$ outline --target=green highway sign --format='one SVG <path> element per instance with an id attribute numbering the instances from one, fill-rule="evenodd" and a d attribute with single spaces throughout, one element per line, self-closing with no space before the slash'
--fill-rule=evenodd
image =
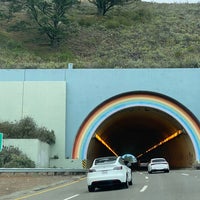
<path id="1" fill-rule="evenodd" d="M 3 133 L 0 133 L 0 151 L 2 151 L 3 145 Z"/>

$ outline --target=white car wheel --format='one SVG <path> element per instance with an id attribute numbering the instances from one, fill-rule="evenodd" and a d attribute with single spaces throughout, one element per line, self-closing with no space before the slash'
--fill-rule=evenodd
<path id="1" fill-rule="evenodd" d="M 129 185 L 133 185 L 132 179 L 132 175 L 131 177 L 131 181 L 128 182 Z"/>
<path id="2" fill-rule="evenodd" d="M 129 184 L 126 177 L 126 182 L 123 183 L 124 188 L 128 188 L 129 186 Z"/>
<path id="3" fill-rule="evenodd" d="M 88 187 L 88 191 L 90 192 L 94 192 L 95 190 L 94 186 L 90 185 Z"/>

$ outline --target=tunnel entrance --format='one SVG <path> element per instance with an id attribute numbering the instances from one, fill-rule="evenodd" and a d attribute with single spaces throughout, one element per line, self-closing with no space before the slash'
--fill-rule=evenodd
<path id="1" fill-rule="evenodd" d="M 107 118 L 99 125 L 90 141 L 87 152 L 87 157 L 88 165 L 90 165 L 93 159 L 97 157 L 113 155 L 112 149 L 117 155 L 123 155 L 129 153 L 135 156 L 141 162 L 148 162 L 153 157 L 165 157 L 170 164 L 171 168 L 191 167 L 195 160 L 195 153 L 192 141 L 187 133 L 179 122 L 168 114 L 158 109 L 144 106 L 137 106 L 123 109 L 113 114 Z M 95 137 L 98 136 L 103 142 L 103 143 Z M 174 134 L 176 135 L 172 138 L 171 138 Z"/>
<path id="2" fill-rule="evenodd" d="M 179 168 L 192 167 L 195 162 L 200 162 L 200 125 L 199 121 L 189 109 L 174 99 L 165 95 L 158 93 L 146 91 L 134 91 L 132 92 L 122 93 L 104 101 L 93 110 L 88 115 L 82 124 L 78 132 L 74 143 L 72 157 L 87 160 L 87 166 L 89 168 L 94 158 L 102 156 L 132 154 L 141 162 L 147 162 L 154 157 L 165 157 L 169 163 L 171 168 Z"/>
<path id="3" fill-rule="evenodd" d="M 79 130 L 76 137 L 73 148 L 72 158 L 78 158 L 83 160 L 87 160 L 87 166 L 89 168 L 94 158 L 102 156 L 132 154 L 141 162 L 147 162 L 154 157 L 165 157 L 169 163 L 171 168 L 179 168 L 192 167 L 195 162 L 200 162 L 200 128 L 198 119 L 193 114 L 190 110 L 174 99 L 165 95 L 158 93 L 146 91 L 136 91 L 119 94 L 106 100 L 99 105 L 86 117 Z"/>

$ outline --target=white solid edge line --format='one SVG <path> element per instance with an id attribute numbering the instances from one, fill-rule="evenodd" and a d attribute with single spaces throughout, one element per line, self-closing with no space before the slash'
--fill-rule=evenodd
<path id="1" fill-rule="evenodd" d="M 75 194 L 77 195 L 74 195 L 63 200 L 68 200 L 76 197 L 80 195 L 79 194 Z"/>
<path id="2" fill-rule="evenodd" d="M 141 188 L 140 192 L 144 192 L 148 187 L 148 185 L 144 185 L 142 189 Z"/>

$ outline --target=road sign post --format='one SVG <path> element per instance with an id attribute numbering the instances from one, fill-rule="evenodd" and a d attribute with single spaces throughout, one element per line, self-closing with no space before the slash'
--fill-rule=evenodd
<path id="1" fill-rule="evenodd" d="M 0 133 L 0 153 L 2 151 L 3 145 L 3 133 Z"/>

